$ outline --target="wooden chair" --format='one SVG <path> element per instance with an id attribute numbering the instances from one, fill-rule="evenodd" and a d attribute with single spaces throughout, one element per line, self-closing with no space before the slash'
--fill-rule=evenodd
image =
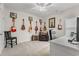
<path id="1" fill-rule="evenodd" d="M 6 49 L 7 45 L 8 44 L 12 45 L 11 46 L 12 49 L 14 42 L 17 46 L 17 37 L 11 37 L 11 32 L 9 31 L 4 31 L 4 35 L 6 43 L 5 46 Z"/>

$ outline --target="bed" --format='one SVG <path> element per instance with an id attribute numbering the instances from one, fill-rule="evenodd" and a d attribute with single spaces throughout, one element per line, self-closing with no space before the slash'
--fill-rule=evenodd
<path id="1" fill-rule="evenodd" d="M 28 42 L 24 42 L 17 45 L 12 48 L 4 48 L 1 55 L 6 56 L 45 56 L 49 55 L 49 42 L 41 41 L 30 41 Z"/>
<path id="2" fill-rule="evenodd" d="M 63 36 L 63 37 L 58 38 L 54 40 L 51 40 L 50 43 L 50 55 L 53 56 L 79 56 L 79 45 L 75 45 L 68 43 L 68 37 L 67 36 Z"/>

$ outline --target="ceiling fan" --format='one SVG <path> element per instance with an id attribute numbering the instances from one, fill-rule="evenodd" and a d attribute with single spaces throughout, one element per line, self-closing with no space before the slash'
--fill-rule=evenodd
<path id="1" fill-rule="evenodd" d="M 48 8 L 53 6 L 55 4 L 49 3 L 36 3 L 34 4 L 35 6 L 33 9 L 40 11 L 46 11 L 47 9 Z"/>

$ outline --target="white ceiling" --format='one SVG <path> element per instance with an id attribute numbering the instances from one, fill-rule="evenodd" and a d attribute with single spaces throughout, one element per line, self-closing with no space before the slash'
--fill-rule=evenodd
<path id="1" fill-rule="evenodd" d="M 63 12 L 68 10 L 69 9 L 77 6 L 78 5 L 79 5 L 78 3 L 51 3 L 55 5 L 52 6 L 47 8 L 46 7 L 47 11 L 41 11 L 33 9 L 34 7 L 35 9 L 35 3 L 5 3 L 4 6 L 8 9 L 15 9 L 15 10 L 27 12 L 41 17 L 46 17 L 50 15 L 59 14 L 63 13 Z"/>

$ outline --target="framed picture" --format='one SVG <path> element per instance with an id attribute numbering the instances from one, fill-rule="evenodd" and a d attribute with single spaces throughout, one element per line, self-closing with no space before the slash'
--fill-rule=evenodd
<path id="1" fill-rule="evenodd" d="M 55 28 L 55 17 L 51 18 L 49 18 L 49 28 Z"/>
<path id="2" fill-rule="evenodd" d="M 17 16 L 17 13 L 11 12 L 10 13 L 10 18 L 15 18 L 16 20 Z"/>

